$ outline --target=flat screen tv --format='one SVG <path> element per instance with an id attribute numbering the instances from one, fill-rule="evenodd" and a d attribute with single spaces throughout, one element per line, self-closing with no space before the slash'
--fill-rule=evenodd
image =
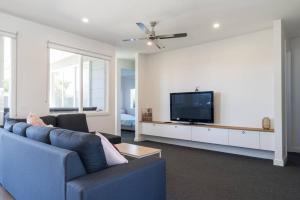
<path id="1" fill-rule="evenodd" d="M 170 115 L 171 121 L 178 121 L 194 123 L 214 123 L 214 91 L 209 91 L 205 92 L 198 92 L 176 93 L 170 93 Z"/>

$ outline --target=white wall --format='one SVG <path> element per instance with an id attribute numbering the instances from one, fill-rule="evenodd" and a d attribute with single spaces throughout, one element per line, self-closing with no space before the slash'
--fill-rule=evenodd
<path id="1" fill-rule="evenodd" d="M 215 98 L 215 107 L 216 123 L 227 125 L 254 127 L 261 127 L 261 122 L 262 118 L 268 116 L 273 120 L 274 116 L 273 53 L 273 33 L 271 29 L 261 31 L 223 40 L 177 50 L 144 56 L 146 64 L 140 66 L 141 74 L 144 74 L 139 84 L 139 91 L 143 94 L 140 101 L 140 109 L 149 107 L 153 108 L 154 120 L 169 121 L 169 94 L 172 92 L 183 92 L 194 91 L 197 85 L 201 91 L 213 90 L 216 93 Z"/>
<path id="2" fill-rule="evenodd" d="M 48 81 L 48 62 L 47 41 L 50 41 L 64 44 L 69 46 L 87 50 L 101 54 L 110 55 L 112 59 L 110 67 L 109 82 L 109 114 L 104 116 L 92 116 L 88 117 L 88 122 L 90 130 L 97 130 L 111 133 L 115 132 L 114 124 L 115 122 L 115 98 L 114 85 L 115 81 L 114 77 L 115 69 L 115 50 L 113 46 L 73 34 L 62 31 L 57 29 L 42 25 L 1 13 L 0 14 L 0 29 L 11 32 L 18 32 L 17 41 L 17 117 L 25 117 L 30 111 L 42 115 L 48 114 L 48 91 L 47 87 Z"/>
<path id="3" fill-rule="evenodd" d="M 135 81 L 136 91 L 136 102 L 135 117 L 136 122 L 138 122 L 142 120 L 142 114 L 141 116 L 142 111 L 141 109 L 143 108 L 147 92 L 145 89 L 146 89 L 147 79 L 146 80 L 147 75 L 146 72 L 145 67 L 147 67 L 147 55 L 141 54 L 136 54 L 135 59 L 135 77 L 136 83 Z M 136 123 L 135 128 L 135 141 L 142 141 L 143 139 L 141 133 L 141 123 Z"/>
<path id="4" fill-rule="evenodd" d="M 287 103 L 286 90 L 287 92 L 286 85 L 286 62 L 287 42 L 287 38 L 283 21 L 281 20 L 275 20 L 273 23 L 273 46 L 274 62 L 273 60 L 274 68 L 274 115 L 275 121 L 274 119 L 275 128 L 274 126 L 275 132 L 275 154 L 274 163 L 275 165 L 284 166 L 287 158 L 287 116 L 287 108 L 286 101 Z"/>
<path id="5" fill-rule="evenodd" d="M 292 58 L 292 74 L 291 72 L 292 78 L 292 83 L 291 81 L 292 86 L 291 90 L 292 104 L 292 115 L 291 120 L 292 118 L 292 123 L 290 138 L 290 142 L 289 147 L 290 151 L 296 152 L 300 153 L 300 125 L 299 121 L 300 117 L 300 39 L 299 37 L 291 40 Z"/>

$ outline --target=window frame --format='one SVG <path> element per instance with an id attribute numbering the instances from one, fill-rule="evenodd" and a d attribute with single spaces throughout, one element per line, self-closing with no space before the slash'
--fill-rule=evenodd
<path id="1" fill-rule="evenodd" d="M 89 51 L 71 47 L 64 45 L 51 42 L 48 42 L 47 50 L 48 62 L 48 71 L 47 79 L 48 98 L 47 96 L 48 110 L 49 114 L 56 115 L 62 114 L 79 113 L 84 113 L 89 116 L 94 116 L 109 115 L 110 113 L 110 106 L 109 102 L 110 90 L 110 76 L 111 56 L 104 55 Z M 50 89 L 51 85 L 50 84 L 51 80 L 50 51 L 52 49 L 62 51 L 63 51 L 76 54 L 80 56 L 79 73 L 79 102 L 78 111 L 62 111 L 64 110 L 56 112 L 58 111 L 51 112 L 50 109 L 51 109 L 50 104 L 50 97 L 51 99 Z M 105 83 L 105 110 L 101 111 L 88 111 L 84 110 L 83 103 L 83 59 L 84 57 L 88 57 L 103 60 L 108 64 L 106 64 Z"/>

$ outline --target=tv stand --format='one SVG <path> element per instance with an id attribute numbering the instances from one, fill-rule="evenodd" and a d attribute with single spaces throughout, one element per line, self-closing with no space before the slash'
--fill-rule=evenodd
<path id="1" fill-rule="evenodd" d="M 192 147 L 200 148 L 244 155 L 273 159 L 275 146 L 275 135 L 273 129 L 267 129 L 248 127 L 230 126 L 215 124 L 184 123 L 176 122 L 165 122 L 159 121 L 145 122 L 141 122 L 141 128 L 139 132 L 143 137 L 144 139 L 149 140 Z M 255 153 L 252 155 L 247 154 L 251 151 Z M 268 154 L 268 157 L 260 156 Z"/>

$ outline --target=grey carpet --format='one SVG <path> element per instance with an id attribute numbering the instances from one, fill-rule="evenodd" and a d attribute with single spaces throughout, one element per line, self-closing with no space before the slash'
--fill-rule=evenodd
<path id="1" fill-rule="evenodd" d="M 228 154 L 182 147 L 152 142 L 139 142 L 140 145 L 162 149 L 162 156 L 166 159 L 167 165 L 167 200 L 300 200 L 300 156 L 296 154 L 290 154 L 287 167 L 282 168 L 273 166 L 272 161 Z"/>

